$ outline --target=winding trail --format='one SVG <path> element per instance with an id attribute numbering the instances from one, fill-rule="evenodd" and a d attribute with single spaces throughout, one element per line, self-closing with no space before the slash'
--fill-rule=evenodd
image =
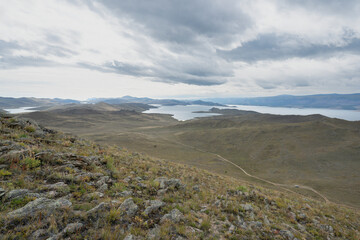
<path id="1" fill-rule="evenodd" d="M 219 154 L 204 150 L 200 149 L 196 147 L 179 142 L 175 140 L 171 140 L 163 137 L 158 136 L 156 137 L 161 138 L 165 141 L 169 142 L 173 142 L 174 144 L 178 144 L 187 148 L 190 148 L 196 151 L 211 154 L 215 156 L 222 161 L 232 165 L 240 170 L 247 176 L 258 180 L 277 187 L 281 188 L 281 189 L 291 193 L 303 196 L 305 196 L 306 195 L 287 189 L 295 186 L 295 185 L 299 188 L 304 189 L 311 191 L 317 195 L 321 198 L 327 203 L 333 203 L 325 196 L 316 190 L 308 186 L 296 184 L 290 185 L 288 184 L 282 184 L 273 182 L 251 174 L 249 173 L 240 166 L 227 159 L 220 155 Z M 137 132 L 135 133 L 141 135 L 148 137 L 150 137 L 146 134 Z M 337 205 L 341 205 L 343 204 L 339 204 Z"/>
<path id="2" fill-rule="evenodd" d="M 284 190 L 293 193 L 298 194 L 300 194 L 296 192 L 284 187 L 293 187 L 294 185 L 281 184 L 272 182 L 270 181 L 248 173 L 240 166 L 225 158 L 218 154 L 204 150 L 188 145 L 181 143 L 182 142 L 172 141 L 174 142 L 181 145 L 185 147 L 191 148 L 191 149 L 205 153 L 213 154 L 214 155 L 221 160 L 230 164 L 239 169 L 247 176 L 275 186 L 279 187 Z M 316 190 L 308 186 L 301 185 L 297 185 L 299 189 L 300 188 L 305 189 L 311 191 L 321 197 L 326 203 L 330 203 L 331 202 L 327 197 L 320 193 Z"/>

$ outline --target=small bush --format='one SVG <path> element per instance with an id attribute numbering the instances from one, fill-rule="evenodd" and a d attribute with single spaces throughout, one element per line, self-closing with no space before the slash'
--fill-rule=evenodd
<path id="1" fill-rule="evenodd" d="M 200 229 L 206 232 L 208 232 L 211 226 L 211 222 L 210 222 L 209 218 L 205 218 L 202 222 L 200 226 Z"/>
<path id="2" fill-rule="evenodd" d="M 31 126 L 26 126 L 25 129 L 27 132 L 31 133 L 36 131 L 35 127 Z"/>
<path id="3" fill-rule="evenodd" d="M 33 169 L 39 167 L 41 163 L 41 161 L 34 158 L 28 157 L 26 158 L 21 161 L 21 165 L 26 167 L 28 169 Z"/>
<path id="4" fill-rule="evenodd" d="M 1 169 L 0 172 L 0 177 L 11 176 L 12 174 L 12 173 L 4 169 Z"/>
<path id="5" fill-rule="evenodd" d="M 247 187 L 243 186 L 239 186 L 235 189 L 242 192 L 248 192 L 248 191 Z"/>

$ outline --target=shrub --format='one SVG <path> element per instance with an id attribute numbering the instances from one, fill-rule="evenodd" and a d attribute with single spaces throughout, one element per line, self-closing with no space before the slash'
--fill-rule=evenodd
<path id="1" fill-rule="evenodd" d="M 41 163 L 41 161 L 34 158 L 28 157 L 27 157 L 21 161 L 21 165 L 26 167 L 28 169 L 33 169 L 39 167 Z"/>
<path id="2" fill-rule="evenodd" d="M 31 133 L 36 131 L 35 127 L 31 126 L 26 126 L 25 129 L 27 132 Z"/>
<path id="3" fill-rule="evenodd" d="M 12 173 L 4 169 L 1 169 L 0 172 L 0 177 L 11 176 L 12 174 Z"/>

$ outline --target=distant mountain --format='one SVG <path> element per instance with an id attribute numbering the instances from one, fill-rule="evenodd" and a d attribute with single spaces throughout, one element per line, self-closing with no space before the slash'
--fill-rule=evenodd
<path id="1" fill-rule="evenodd" d="M 283 95 L 271 97 L 240 98 L 209 98 L 205 100 L 223 104 L 250 105 L 262 106 L 279 107 L 285 107 L 308 108 L 328 108 L 335 109 L 360 110 L 360 93 L 353 94 L 329 94 L 309 95 L 301 96 Z"/>
<path id="2" fill-rule="evenodd" d="M 24 107 L 32 107 L 49 106 L 63 104 L 76 103 L 80 103 L 80 101 L 69 99 L 61 99 L 57 98 L 53 99 L 45 98 L 30 98 L 26 97 L 18 98 L 4 97 L 0 97 L 0 108 L 3 109 L 15 108 Z"/>
<path id="3" fill-rule="evenodd" d="M 123 96 L 125 97 L 117 98 L 93 98 L 88 100 L 88 102 L 93 103 L 104 102 L 110 104 L 114 104 L 133 103 L 154 104 L 159 104 L 167 106 L 182 105 L 195 105 L 216 106 L 224 106 L 221 104 L 207 101 L 197 100 L 187 100 L 165 99 L 160 99 L 142 98 L 138 98 L 130 96 Z"/>

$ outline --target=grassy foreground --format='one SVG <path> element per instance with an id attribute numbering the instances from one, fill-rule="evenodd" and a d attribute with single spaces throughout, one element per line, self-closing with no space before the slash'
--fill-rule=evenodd
<path id="1" fill-rule="evenodd" d="M 360 215 L 357 211 L 331 204 L 327 204 L 288 193 L 283 193 L 242 182 L 236 179 L 211 173 L 194 167 L 155 159 L 129 151 L 123 148 L 111 146 L 100 146 L 92 142 L 41 127 L 32 121 L 1 116 L 0 127 L 0 239 L 192 239 L 359 239 Z"/>

